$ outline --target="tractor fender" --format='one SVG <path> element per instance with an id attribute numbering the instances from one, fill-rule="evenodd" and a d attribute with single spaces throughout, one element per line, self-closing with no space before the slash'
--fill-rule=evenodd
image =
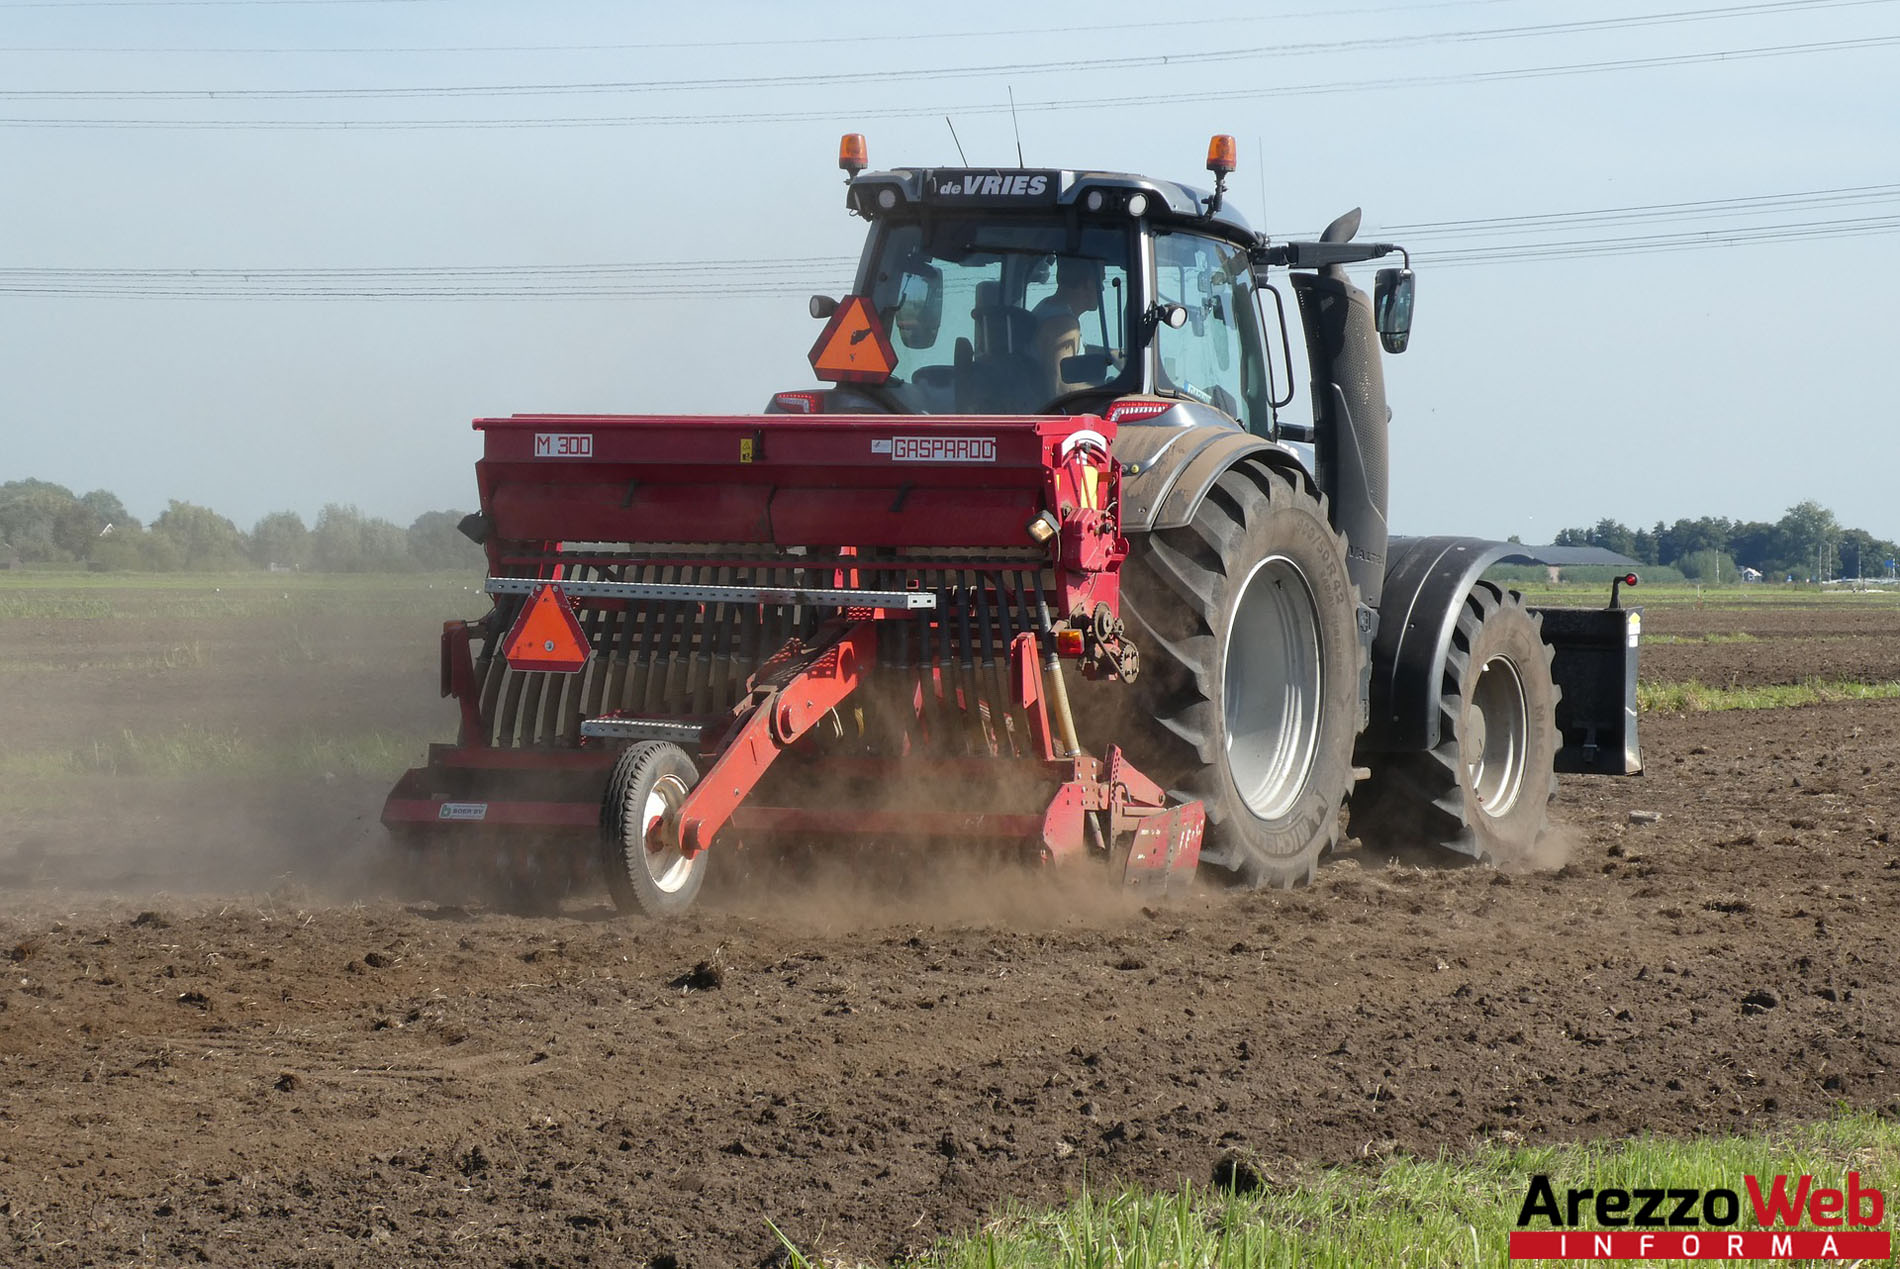
<path id="1" fill-rule="evenodd" d="M 1152 422 L 1120 423 L 1112 449 L 1115 458 L 1122 464 L 1121 527 L 1126 534 L 1182 527 L 1191 522 L 1196 507 L 1222 473 L 1248 459 L 1299 473 L 1299 479 L 1310 487 L 1311 481 L 1294 450 L 1242 430 L 1213 411 L 1183 405 L 1170 410 Z"/>
<path id="2" fill-rule="evenodd" d="M 1202 501 L 1222 475 L 1249 462 L 1281 473 L 1318 501 L 1338 531 L 1330 505 L 1298 452 L 1285 445 L 1265 440 L 1226 421 L 1189 428 L 1122 425 L 1114 444 L 1114 455 L 1124 465 L 1121 522 L 1124 533 L 1150 532 L 1184 527 L 1191 523 Z M 1354 622 L 1360 645 L 1357 726 L 1363 730 L 1371 714 L 1372 645 L 1378 626 L 1378 613 L 1366 602 L 1354 583 Z M 1345 542 L 1350 575 L 1351 543 Z M 1182 412 L 1178 407 L 1162 418 Z"/>
<path id="3" fill-rule="evenodd" d="M 1372 652 L 1369 725 L 1361 741 L 1362 751 L 1393 752 L 1428 750 L 1439 745 L 1439 698 L 1442 672 L 1463 602 L 1486 568 L 1519 548 L 1511 544 L 1456 536 L 1393 537 L 1389 540 L 1383 594 Z"/>

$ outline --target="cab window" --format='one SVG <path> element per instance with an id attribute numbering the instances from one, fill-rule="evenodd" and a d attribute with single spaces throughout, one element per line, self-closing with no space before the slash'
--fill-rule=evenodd
<path id="1" fill-rule="evenodd" d="M 1139 368 L 1123 352 L 1130 344 L 1128 263 L 1134 239 L 1127 226 L 1085 224 L 1078 229 L 1055 217 L 978 218 L 942 216 L 929 226 L 904 222 L 884 228 L 869 278 L 872 304 L 891 334 L 898 365 L 884 391 L 900 409 L 921 413 L 1038 413 L 1075 392 L 1127 392 L 1137 382 Z"/>
<path id="2" fill-rule="evenodd" d="M 1158 391 L 1189 397 L 1222 411 L 1252 431 L 1269 434 L 1272 421 L 1268 373 L 1251 267 L 1244 247 L 1196 234 L 1161 232 L 1155 237 L 1156 299 L 1161 305 L 1180 304 L 1187 310 L 1187 320 L 1178 330 L 1161 323 L 1156 334 Z"/>

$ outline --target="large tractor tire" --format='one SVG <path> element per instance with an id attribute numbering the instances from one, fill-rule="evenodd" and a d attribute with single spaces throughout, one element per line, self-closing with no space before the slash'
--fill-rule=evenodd
<path id="1" fill-rule="evenodd" d="M 1440 744 L 1430 751 L 1372 756 L 1372 775 L 1352 796 L 1351 831 L 1369 845 L 1393 849 L 1422 844 L 1441 847 L 1505 867 L 1530 865 L 1548 822 L 1548 804 L 1556 785 L 1553 764 L 1559 738 L 1554 714 L 1560 693 L 1551 676 L 1552 649 L 1542 641 L 1540 619 L 1530 613 L 1517 593 L 1480 581 L 1463 602 L 1443 673 L 1439 711 Z"/>
<path id="2" fill-rule="evenodd" d="M 1115 737 L 1138 767 L 1176 796 L 1202 800 L 1208 815 L 1202 863 L 1217 875 L 1251 886 L 1289 886 L 1311 881 L 1320 855 L 1337 841 L 1340 808 L 1352 785 L 1362 648 L 1357 629 L 1357 598 L 1347 570 L 1345 546 L 1316 498 L 1278 472 L 1246 462 L 1220 476 L 1187 525 L 1134 538 L 1122 575 L 1122 615 L 1143 659 L 1133 688 L 1137 722 L 1115 728 Z"/>
<path id="3" fill-rule="evenodd" d="M 601 862 L 610 894 L 619 912 L 658 918 L 681 914 L 691 906 L 704 883 L 709 859 L 706 851 L 688 859 L 679 848 L 678 812 L 699 776 L 692 760 L 678 745 L 643 740 L 623 751 L 614 767 L 603 802 L 600 830 Z"/>

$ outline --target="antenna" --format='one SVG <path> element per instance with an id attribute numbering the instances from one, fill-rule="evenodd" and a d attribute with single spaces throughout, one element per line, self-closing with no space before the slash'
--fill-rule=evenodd
<path id="1" fill-rule="evenodd" d="M 1013 86 L 1005 86 L 1007 87 L 1018 156 L 1018 167 L 1025 166 L 1023 158 L 1019 123 L 1013 95 Z"/>
<path id="2" fill-rule="evenodd" d="M 959 159 L 963 166 L 968 167 L 967 158 L 965 156 L 950 117 L 946 114 L 945 119 L 946 124 L 951 132 L 955 144 L 959 154 Z"/>
<path id="3" fill-rule="evenodd" d="M 1258 135 L 1256 139 L 1257 151 L 1257 158 L 1256 163 L 1260 176 L 1261 200 L 1259 209 L 1260 223 L 1263 228 L 1269 223 L 1267 204 L 1267 184 L 1265 175 L 1264 154 L 1264 142 Z"/>

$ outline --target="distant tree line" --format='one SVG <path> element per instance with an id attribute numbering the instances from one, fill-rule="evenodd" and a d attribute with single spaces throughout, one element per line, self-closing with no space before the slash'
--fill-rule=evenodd
<path id="1" fill-rule="evenodd" d="M 1653 566 L 1671 566 L 1693 580 L 1735 580 L 1743 567 L 1760 571 L 1767 580 L 1836 578 L 1843 576 L 1885 576 L 1886 561 L 1900 555 L 1894 542 L 1876 538 L 1865 530 L 1841 526 L 1833 512 L 1810 500 L 1795 505 L 1777 522 L 1734 521 L 1716 516 L 1633 529 L 1608 518 L 1591 528 L 1565 528 L 1554 538 L 1557 545 L 1600 546 Z"/>
<path id="2" fill-rule="evenodd" d="M 0 484 L 0 563 L 14 557 L 23 563 L 75 563 L 105 569 L 143 571 L 226 571 L 269 566 L 333 572 L 377 572 L 481 568 L 482 550 L 457 531 L 463 513 L 451 510 L 425 512 L 406 528 L 343 504 L 326 504 L 311 527 L 295 512 L 281 511 L 264 516 L 247 532 L 209 508 L 174 500 L 148 527 L 129 513 L 119 498 L 104 489 L 80 495 L 51 482 L 28 479 Z"/>

